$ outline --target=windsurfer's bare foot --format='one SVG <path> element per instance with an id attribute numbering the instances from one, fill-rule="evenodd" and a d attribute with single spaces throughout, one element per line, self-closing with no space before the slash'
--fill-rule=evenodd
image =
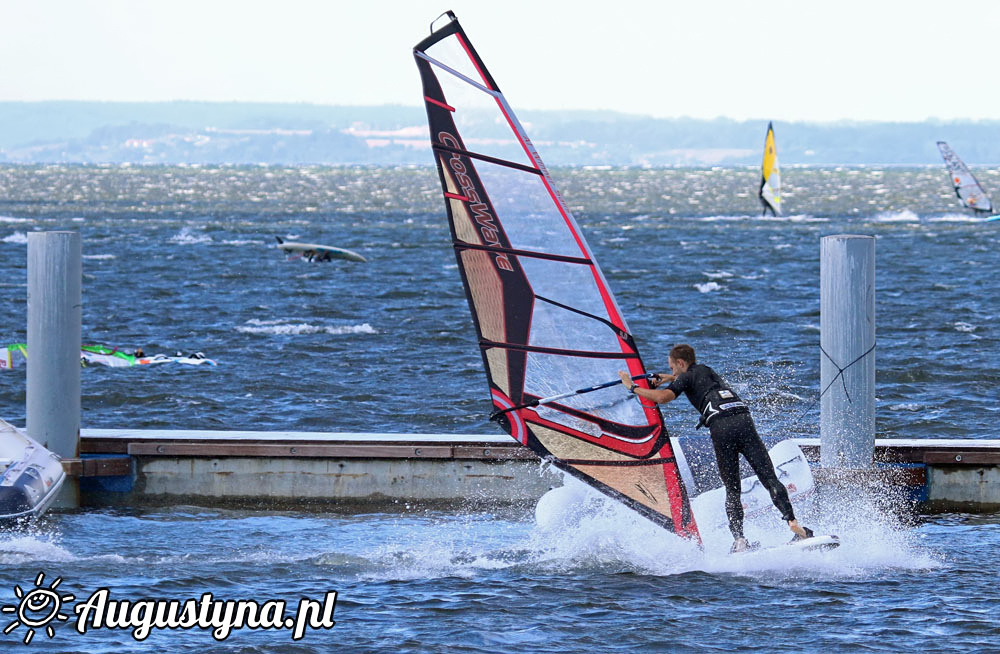
<path id="1" fill-rule="evenodd" d="M 789 527 L 798 538 L 802 539 L 810 537 L 813 535 L 811 531 L 803 527 L 798 524 L 797 520 L 789 520 L 788 523 Z"/>

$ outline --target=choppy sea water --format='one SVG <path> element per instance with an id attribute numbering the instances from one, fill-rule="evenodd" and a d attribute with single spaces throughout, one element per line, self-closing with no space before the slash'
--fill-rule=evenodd
<path id="1" fill-rule="evenodd" d="M 51 638 L 37 628 L 29 651 L 110 653 L 128 651 L 213 652 L 411 652 L 758 651 L 955 651 L 994 651 L 1000 631 L 995 607 L 997 576 L 993 553 L 1000 544 L 1000 520 L 995 516 L 942 515 L 914 525 L 872 529 L 872 515 L 837 525 L 845 544 L 836 551 L 810 554 L 764 553 L 742 557 L 700 551 L 617 507 L 606 505 L 567 524 L 539 526 L 530 514 L 408 512 L 355 515 L 237 512 L 188 507 L 130 513 L 102 511 L 49 516 L 37 534 L 0 539 L 0 605 L 16 607 L 15 584 L 29 592 L 41 570 L 43 588 L 60 578 L 59 593 L 69 594 Z M 104 586 L 116 600 L 189 599 L 211 592 L 216 599 L 284 600 L 293 608 L 301 598 L 322 599 L 328 591 L 338 591 L 333 628 L 309 630 L 296 642 L 288 630 L 235 629 L 224 642 L 214 640 L 209 629 L 155 630 L 139 643 L 130 629 L 92 628 L 81 635 L 75 610 Z M 12 647 L 22 643 L 28 629 L 24 622 L 0 639 Z M 0 614 L 4 628 L 14 619 L 11 614 Z"/>
<path id="2" fill-rule="evenodd" d="M 1000 541 L 997 518 L 948 514 L 899 523 L 877 511 L 830 524 L 846 538 L 840 551 L 795 560 L 760 558 L 742 561 L 700 552 L 608 507 L 589 511 L 575 524 L 548 530 L 529 513 L 440 513 L 417 511 L 362 515 L 232 512 L 180 506 L 171 510 L 51 515 L 37 533 L 0 539 L 0 604 L 15 602 L 14 585 L 30 590 L 39 572 L 81 598 L 106 585 L 117 597 L 182 599 L 208 592 L 227 599 L 321 597 L 326 590 L 338 590 L 337 625 L 293 643 L 286 632 L 241 630 L 220 644 L 204 632 L 156 632 L 139 644 L 125 631 L 94 630 L 82 637 L 61 623 L 51 641 L 41 628 L 29 646 L 36 651 L 196 651 L 297 652 L 355 651 L 808 650 L 991 650 L 1000 640 L 993 552 Z M 83 340 L 166 353 L 202 351 L 220 366 L 82 370 L 83 427 L 493 433 L 481 364 L 450 244 L 435 172 L 431 168 L 103 167 L 0 167 L 0 341 L 26 339 L 26 233 L 35 230 L 77 229 L 83 237 Z M 996 225 L 985 225 L 960 211 L 942 170 L 929 168 L 786 168 L 785 218 L 759 219 L 753 169 L 558 169 L 553 176 L 591 243 L 650 368 L 663 369 L 670 345 L 689 341 L 752 401 L 760 430 L 766 435 L 815 436 L 818 430 L 819 242 L 824 234 L 851 233 L 876 235 L 877 425 L 879 437 L 996 438 L 997 329 Z M 273 247 L 275 235 L 345 247 L 367 256 L 369 264 L 288 262 Z M 0 418 L 24 424 L 24 368 L 0 375 Z M 693 432 L 692 412 L 672 406 L 666 421 L 675 435 Z M 987 189 L 1000 189 L 1000 170 L 976 170 Z M 24 624 L 3 637 L 16 645 L 27 631 Z"/>

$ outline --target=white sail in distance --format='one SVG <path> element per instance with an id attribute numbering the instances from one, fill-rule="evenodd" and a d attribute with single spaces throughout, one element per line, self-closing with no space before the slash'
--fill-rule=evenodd
<path id="1" fill-rule="evenodd" d="M 958 157 L 947 143 L 943 141 L 938 141 L 937 145 L 950 175 L 950 179 L 956 194 L 963 206 L 978 213 L 992 213 L 993 207 L 990 199 L 981 185 L 963 161 Z"/>

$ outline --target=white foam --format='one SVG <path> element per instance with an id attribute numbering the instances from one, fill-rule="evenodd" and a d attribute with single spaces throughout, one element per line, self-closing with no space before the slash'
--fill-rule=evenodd
<path id="1" fill-rule="evenodd" d="M 818 217 L 807 214 L 790 214 L 792 215 L 774 216 L 761 216 L 754 219 L 766 222 L 775 222 L 780 223 L 784 222 L 795 223 L 822 223 L 829 222 L 829 218 Z"/>
<path id="2" fill-rule="evenodd" d="M 872 222 L 886 223 L 903 222 L 911 223 L 920 221 L 919 216 L 910 210 L 902 210 L 895 212 L 883 212 L 876 215 L 872 218 Z"/>
<path id="3" fill-rule="evenodd" d="M 237 327 L 236 332 L 250 334 L 288 335 L 315 334 L 323 333 L 333 335 L 356 334 L 374 334 L 378 333 L 370 324 L 366 323 L 358 325 L 314 325 L 306 323 L 295 324 L 283 321 L 263 321 L 252 319 L 245 325 Z"/>
<path id="4" fill-rule="evenodd" d="M 717 282 L 711 281 L 713 282 L 709 282 L 701 284 L 694 284 L 694 288 L 696 288 L 699 292 L 703 293 L 707 293 L 720 290 L 723 288 Z"/>
<path id="5" fill-rule="evenodd" d="M 950 214 L 946 214 L 938 217 L 930 218 L 928 222 L 946 222 L 969 223 L 977 223 L 985 221 L 982 217 L 973 214 L 955 213 Z"/>
<path id="6" fill-rule="evenodd" d="M 843 492 L 825 488 L 813 499 L 797 506 L 797 518 L 816 532 L 838 534 L 842 544 L 839 549 L 823 551 L 764 550 L 745 557 L 727 554 L 732 539 L 725 525 L 712 532 L 701 524 L 704 551 L 695 543 L 668 533 L 631 510 L 568 475 L 563 487 L 550 490 L 536 505 L 536 528 L 529 538 L 540 559 L 568 562 L 597 561 L 624 563 L 636 570 L 659 575 L 672 575 L 694 570 L 751 575 L 848 578 L 864 575 L 873 569 L 933 569 L 941 566 L 935 555 L 918 546 L 916 533 L 898 523 L 893 505 L 906 502 L 892 490 L 872 497 L 856 489 Z M 747 537 L 767 547 L 787 542 L 792 536 L 774 509 L 746 522 Z"/>
<path id="7" fill-rule="evenodd" d="M 265 241 L 259 240 L 244 240 L 237 239 L 233 240 L 224 240 L 222 244 L 239 246 L 250 245 L 261 245 L 266 244 Z"/>
<path id="8" fill-rule="evenodd" d="M 0 240 L 0 242 L 23 244 L 26 244 L 28 240 L 26 233 L 20 232 L 16 232 Z"/>
<path id="9" fill-rule="evenodd" d="M 82 255 L 82 259 L 97 260 L 106 260 L 115 259 L 117 255 L 109 254 L 98 254 L 94 255 Z"/>
<path id="10" fill-rule="evenodd" d="M 209 243 L 213 242 L 210 236 L 203 234 L 193 234 L 190 227 L 185 227 L 180 232 L 169 239 L 170 242 L 185 245 L 192 244 Z"/>
<path id="11" fill-rule="evenodd" d="M 24 535 L 6 539 L 0 540 L 0 565 L 11 566 L 34 562 L 67 562 L 76 560 L 75 556 L 67 550 L 48 540 L 44 540 L 32 535 Z"/>
<path id="12" fill-rule="evenodd" d="M 731 538 L 723 524 L 721 539 L 703 531 L 704 548 L 693 540 L 680 538 L 567 474 L 563 486 L 547 492 L 536 505 L 534 523 L 474 514 L 445 519 L 412 517 L 392 524 L 390 537 L 356 548 L 312 555 L 313 562 L 351 571 L 361 578 L 406 580 L 442 577 L 475 577 L 485 570 L 525 568 L 571 574 L 596 570 L 670 576 L 696 571 L 747 576 L 762 579 L 854 579 L 870 576 L 873 571 L 906 569 L 927 570 L 941 567 L 939 555 L 919 546 L 919 533 L 896 524 L 886 509 L 890 502 L 869 502 L 853 490 L 847 498 L 838 498 L 832 511 L 801 505 L 796 511 L 801 522 L 819 533 L 835 533 L 841 538 L 841 548 L 829 551 L 762 551 L 746 556 L 728 555 Z M 787 542 L 792 536 L 775 512 L 748 523 L 747 536 L 768 546 Z"/>

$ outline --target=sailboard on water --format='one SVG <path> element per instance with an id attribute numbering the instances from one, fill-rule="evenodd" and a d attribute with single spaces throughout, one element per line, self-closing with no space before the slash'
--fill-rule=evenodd
<path id="1" fill-rule="evenodd" d="M 200 352 L 185 355 L 179 352 L 174 356 L 159 354 L 146 356 L 140 350 L 130 351 L 108 346 L 82 344 L 81 349 L 81 365 L 85 367 L 97 365 L 115 368 L 170 363 L 216 366 L 217 362 L 208 358 Z M 13 369 L 27 360 L 28 352 L 26 343 L 14 343 L 0 348 L 0 369 Z"/>
<path id="2" fill-rule="evenodd" d="M 981 185 L 963 161 L 945 141 L 938 141 L 937 145 L 950 175 L 950 179 L 956 194 L 964 208 L 973 210 L 976 215 L 987 215 L 992 214 L 994 210 L 991 200 Z M 1000 215 L 992 215 L 987 218 L 988 221 L 1000 219 Z"/>
<path id="3" fill-rule="evenodd" d="M 781 215 L 781 186 L 780 173 L 774 137 L 773 125 L 769 121 L 765 142 L 762 166 L 762 175 L 758 195 L 763 206 L 762 217 L 770 211 L 773 216 Z"/>
<path id="4" fill-rule="evenodd" d="M 351 250 L 332 246 L 310 243 L 286 241 L 280 237 L 275 236 L 278 243 L 276 247 L 288 256 L 290 260 L 296 258 L 303 258 L 310 262 L 326 262 L 336 258 L 359 262 L 368 262 L 363 256 Z"/>
<path id="5" fill-rule="evenodd" d="M 446 11 L 431 27 L 431 34 L 413 48 L 422 82 L 433 154 L 440 175 L 455 253 L 477 334 L 496 420 L 511 436 L 545 460 L 677 534 L 698 539 L 697 529 L 675 453 L 656 405 L 642 405 L 618 383 L 617 370 L 628 370 L 639 385 L 647 385 L 645 368 L 627 324 L 579 226 L 560 197 L 535 148 L 454 14 Z M 596 384 L 574 392 L 565 392 L 584 384 Z"/>

